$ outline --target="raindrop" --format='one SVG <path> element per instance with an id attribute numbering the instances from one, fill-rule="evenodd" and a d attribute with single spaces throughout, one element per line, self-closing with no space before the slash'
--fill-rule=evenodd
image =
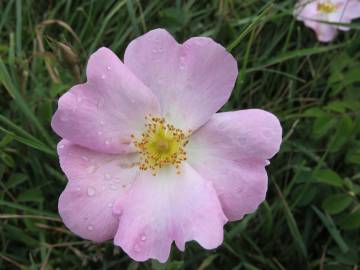
<path id="1" fill-rule="evenodd" d="M 102 119 L 100 122 L 100 125 L 104 126 L 102 125 L 104 125 L 104 121 Z"/>
<path id="2" fill-rule="evenodd" d="M 111 175 L 107 173 L 104 175 L 105 180 L 110 180 L 111 179 Z"/>
<path id="3" fill-rule="evenodd" d="M 116 185 L 112 184 L 109 186 L 111 190 L 117 190 L 118 188 Z"/>
<path id="4" fill-rule="evenodd" d="M 67 120 L 69 119 L 65 116 L 64 115 L 60 116 L 60 121 L 65 122 L 69 121 Z"/>
<path id="5" fill-rule="evenodd" d="M 97 133 L 98 135 L 102 135 L 104 133 L 102 131 L 98 131 Z"/>
<path id="6" fill-rule="evenodd" d="M 76 191 L 80 191 L 81 190 L 80 187 L 76 187 L 75 189 Z"/>
<path id="7" fill-rule="evenodd" d="M 223 123 L 219 123 L 217 126 L 218 129 L 221 130 L 225 129 L 226 125 Z"/>
<path id="8" fill-rule="evenodd" d="M 100 77 L 103 79 L 107 78 L 106 77 L 104 74 Z"/>
<path id="9" fill-rule="evenodd" d="M 94 167 L 96 166 L 91 165 L 93 166 L 89 166 L 87 169 L 87 172 L 90 173 L 94 173 L 96 168 Z"/>
<path id="10" fill-rule="evenodd" d="M 112 204 L 111 202 L 106 205 L 110 208 L 114 207 L 113 206 L 113 202 Z"/>
<path id="11" fill-rule="evenodd" d="M 90 159 L 86 156 L 81 156 L 81 159 L 85 161 L 88 161 Z"/>
<path id="12" fill-rule="evenodd" d="M 121 182 L 122 180 L 119 178 L 115 178 L 114 182 L 117 183 Z"/>
<path id="13" fill-rule="evenodd" d="M 88 187 L 87 192 L 88 196 L 92 197 L 93 196 L 95 195 L 96 191 L 94 187 Z"/>
<path id="14" fill-rule="evenodd" d="M 110 71 L 111 69 L 111 67 L 109 66 L 107 66 L 107 70 Z"/>
<path id="15" fill-rule="evenodd" d="M 141 240 L 144 241 L 146 240 L 146 236 L 144 234 L 141 236 Z"/>
<path id="16" fill-rule="evenodd" d="M 95 228 L 91 225 L 88 225 L 87 228 L 89 231 L 93 231 L 94 229 Z"/>
<path id="17" fill-rule="evenodd" d="M 140 248 L 138 244 L 135 244 L 134 246 L 134 250 L 135 252 L 139 252 L 140 250 Z"/>
<path id="18" fill-rule="evenodd" d="M 152 53 L 157 53 L 157 50 L 156 49 L 152 49 Z"/>
<path id="19" fill-rule="evenodd" d="M 109 140 L 105 140 L 105 144 L 108 145 L 110 144 L 110 141 Z"/>
<path id="20" fill-rule="evenodd" d="M 59 149 L 63 149 L 64 147 L 64 145 L 59 145 Z"/>
<path id="21" fill-rule="evenodd" d="M 182 64 L 180 64 L 179 68 L 182 70 L 186 69 L 184 68 L 186 67 Z"/>

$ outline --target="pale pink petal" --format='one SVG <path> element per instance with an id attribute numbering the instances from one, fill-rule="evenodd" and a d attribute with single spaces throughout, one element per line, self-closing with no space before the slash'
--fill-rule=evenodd
<path id="1" fill-rule="evenodd" d="M 160 101 L 163 115 L 170 122 L 179 128 L 194 130 L 206 122 L 212 114 L 219 110 L 229 98 L 235 83 L 238 72 L 236 60 L 220 45 L 209 38 L 201 37 L 191 38 L 180 46 L 169 33 L 162 29 L 157 29 L 147 33 L 131 42 L 127 48 L 125 54 L 124 62 L 134 73 L 138 77 L 153 91 Z"/>
<path id="2" fill-rule="evenodd" d="M 60 215 L 66 226 L 73 232 L 83 238 L 99 242 L 114 238 L 118 225 L 118 217 L 114 216 L 112 212 L 112 208 L 116 201 L 121 199 L 127 191 L 135 178 L 138 170 L 132 167 L 132 155 L 123 156 L 108 154 L 102 154 L 73 144 L 63 139 L 58 145 L 58 152 L 60 159 L 60 164 L 62 169 L 68 177 L 68 184 L 60 197 L 58 206 Z"/>
<path id="3" fill-rule="evenodd" d="M 215 114 L 206 124 L 193 134 L 187 148 L 189 163 L 199 174 L 213 183 L 221 202 L 224 212 L 229 220 L 237 220 L 242 218 L 246 214 L 255 211 L 258 206 L 265 198 L 267 187 L 267 175 L 264 167 L 268 164 L 268 159 L 278 152 L 281 142 L 282 130 L 278 119 L 272 114 L 262 110 L 254 109 L 233 112 L 221 113 Z"/>
<path id="4" fill-rule="evenodd" d="M 220 203 L 211 183 L 205 180 L 200 176 L 189 166 L 185 163 L 181 169 L 181 174 L 177 175 L 173 168 L 163 168 L 155 177 L 148 173 L 141 174 L 136 180 L 125 200 L 115 206 L 116 211 L 122 214 L 114 242 L 118 245 L 133 259 L 139 261 L 144 261 L 152 257 L 164 263 L 168 258 L 173 240 L 180 250 L 184 250 L 186 241 L 195 240 L 206 249 L 214 249 L 223 242 L 223 226 L 227 220 L 222 211 Z"/>
<path id="5" fill-rule="evenodd" d="M 156 98 L 146 86 L 134 76 L 112 51 L 106 48 L 101 48 L 91 55 L 87 68 L 87 83 L 74 86 L 59 99 L 58 108 L 52 120 L 52 126 L 58 135 L 74 143 L 94 150 L 111 153 L 125 152 L 130 151 L 129 146 L 131 133 L 138 131 L 140 132 L 144 126 L 144 119 L 145 115 L 151 113 L 156 114 L 159 110 L 159 106 Z"/>
<path id="6" fill-rule="evenodd" d="M 335 27 L 332 25 L 323 23 L 319 23 L 315 29 L 316 34 L 319 41 L 322 42 L 327 43 L 325 42 L 330 42 L 336 37 L 337 33 L 336 25 Z"/>

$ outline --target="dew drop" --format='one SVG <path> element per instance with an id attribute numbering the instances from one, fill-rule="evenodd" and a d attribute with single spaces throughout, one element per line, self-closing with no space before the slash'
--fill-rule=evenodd
<path id="1" fill-rule="evenodd" d="M 185 69 L 185 66 L 182 64 L 180 64 L 179 67 L 182 71 L 183 70 Z"/>
<path id="2" fill-rule="evenodd" d="M 111 202 L 106 205 L 110 208 L 114 207 L 113 206 L 113 202 L 112 204 Z"/>
<path id="3" fill-rule="evenodd" d="M 270 161 L 266 160 L 265 162 L 265 166 L 268 166 L 270 163 Z"/>
<path id="4" fill-rule="evenodd" d="M 64 145 L 59 145 L 59 149 L 63 149 L 64 147 Z"/>
<path id="5" fill-rule="evenodd" d="M 88 161 L 90 159 L 86 156 L 81 156 L 81 159 L 85 161 Z"/>
<path id="6" fill-rule="evenodd" d="M 141 237 L 141 241 L 145 241 L 146 240 L 146 236 L 143 234 Z"/>
<path id="7" fill-rule="evenodd" d="M 134 250 L 135 252 L 139 252 L 140 250 L 140 248 L 138 244 L 135 244 L 134 246 Z"/>
<path id="8" fill-rule="evenodd" d="M 111 179 L 111 175 L 107 173 L 104 175 L 105 180 L 110 180 Z"/>
<path id="9" fill-rule="evenodd" d="M 102 126 L 104 125 L 104 121 L 102 119 L 100 122 L 101 127 Z"/>
<path id="10" fill-rule="evenodd" d="M 226 125 L 223 123 L 219 123 L 217 126 L 218 129 L 221 130 L 225 129 Z"/>
<path id="11" fill-rule="evenodd" d="M 96 192 L 95 188 L 93 187 L 88 187 L 87 191 L 87 195 L 90 197 L 94 196 Z"/>
<path id="12" fill-rule="evenodd" d="M 105 140 L 105 144 L 108 145 L 110 144 L 110 141 L 109 140 Z"/>
<path id="13" fill-rule="evenodd" d="M 60 121 L 65 122 L 69 121 L 67 120 L 69 119 L 65 116 L 64 115 L 60 116 Z"/>
<path id="14" fill-rule="evenodd" d="M 104 79 L 107 77 L 104 75 L 102 75 L 101 78 Z"/>
<path id="15" fill-rule="evenodd" d="M 104 133 L 102 131 L 98 131 L 97 133 L 98 135 L 102 135 Z"/>
<path id="16" fill-rule="evenodd" d="M 109 186 L 111 190 L 117 190 L 118 188 L 116 185 L 112 184 Z"/>
<path id="17" fill-rule="evenodd" d="M 91 165 L 93 166 L 89 166 L 87 169 L 87 172 L 90 173 L 94 173 L 96 168 L 94 167 L 96 166 Z"/>
<path id="18" fill-rule="evenodd" d="M 111 70 L 111 67 L 109 66 L 108 65 L 106 69 L 109 71 Z"/>
<path id="19" fill-rule="evenodd" d="M 152 49 L 152 53 L 157 53 L 157 50 L 156 49 Z"/>
<path id="20" fill-rule="evenodd" d="M 81 189 L 80 187 L 76 187 L 75 190 L 79 192 Z"/>
<path id="21" fill-rule="evenodd" d="M 95 228 L 91 225 L 88 225 L 87 228 L 89 231 L 93 231 L 94 229 Z"/>

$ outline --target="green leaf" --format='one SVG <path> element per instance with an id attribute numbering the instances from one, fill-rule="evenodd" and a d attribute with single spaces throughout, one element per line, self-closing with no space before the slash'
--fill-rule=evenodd
<path id="1" fill-rule="evenodd" d="M 321 169 L 314 172 L 313 177 L 319 182 L 327 184 L 333 186 L 337 187 L 341 187 L 343 183 L 343 181 L 341 177 L 334 171 L 330 169 Z"/>
<path id="2" fill-rule="evenodd" d="M 17 186 L 27 180 L 27 175 L 20 173 L 15 173 L 11 175 L 9 179 L 5 184 L 5 187 L 9 189 L 13 188 Z"/>
<path id="3" fill-rule="evenodd" d="M 352 203 L 353 199 L 353 198 L 345 194 L 333 194 L 325 199 L 322 204 L 322 208 L 330 214 L 337 214 L 343 211 L 344 210 Z"/>
<path id="4" fill-rule="evenodd" d="M 346 115 L 344 115 L 340 120 L 337 125 L 335 134 L 332 137 L 328 145 L 330 152 L 334 152 L 339 151 L 342 147 L 349 139 L 352 134 L 353 130 L 353 123 L 350 117 Z"/>
<path id="5" fill-rule="evenodd" d="M 315 122 L 314 122 L 312 131 L 314 138 L 319 139 L 323 137 L 329 133 L 332 128 L 334 128 L 338 120 L 331 115 L 325 115 L 317 118 L 316 118 Z"/>
<path id="6" fill-rule="evenodd" d="M 20 194 L 17 198 L 18 201 L 23 202 L 42 202 L 44 198 L 42 192 L 37 188 L 33 188 L 35 189 L 31 189 L 27 190 Z"/>
<path id="7" fill-rule="evenodd" d="M 342 251 L 343 252 L 347 252 L 349 249 L 346 243 L 342 237 L 339 231 L 333 221 L 329 215 L 325 215 L 319 210 L 315 207 L 312 207 L 312 208 L 318 216 L 334 240 Z"/>
<path id="8" fill-rule="evenodd" d="M 360 228 L 360 211 L 358 208 L 358 210 L 342 218 L 338 221 L 338 225 L 343 229 L 348 230 L 355 230 Z"/>

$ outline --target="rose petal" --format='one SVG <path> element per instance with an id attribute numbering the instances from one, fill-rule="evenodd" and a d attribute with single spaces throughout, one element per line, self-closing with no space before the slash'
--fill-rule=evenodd
<path id="1" fill-rule="evenodd" d="M 113 215 L 113 206 L 117 200 L 121 199 L 127 191 L 135 178 L 138 170 L 132 167 L 132 155 L 123 156 L 98 153 L 88 149 L 73 144 L 63 139 L 58 145 L 58 151 L 61 167 L 67 176 L 69 181 L 65 189 L 59 199 L 59 212 L 65 225 L 73 232 L 83 238 L 95 241 L 102 241 L 110 239 L 114 237 L 118 224 L 118 218 Z"/>
<path id="2" fill-rule="evenodd" d="M 163 116 L 178 128 L 194 130 L 206 122 L 228 99 L 234 86 L 238 72 L 236 60 L 220 45 L 209 38 L 201 37 L 191 38 L 180 46 L 169 33 L 162 29 L 157 29 L 147 33 L 131 42 L 125 52 L 124 62 L 155 94 L 160 100 Z"/>
<path id="3" fill-rule="evenodd" d="M 120 246 L 130 257 L 138 261 L 144 261 L 150 258 L 154 258 L 164 263 L 168 259 L 172 241 L 174 240 L 179 249 L 184 250 L 186 241 L 195 240 L 205 248 L 210 249 L 215 248 L 223 242 L 223 225 L 227 221 L 223 213 L 215 191 L 210 183 L 201 178 L 190 166 L 184 163 L 180 175 L 176 174 L 175 170 L 170 168 L 161 170 L 155 178 L 149 173 L 141 174 L 132 187 L 125 201 L 115 206 L 118 212 L 122 212 L 118 230 L 115 237 L 115 244 Z"/>
<path id="4" fill-rule="evenodd" d="M 140 132 L 144 127 L 145 115 L 150 113 L 154 114 L 158 113 L 159 105 L 156 98 L 146 86 L 136 78 L 111 50 L 104 48 L 100 48 L 90 57 L 87 68 L 87 83 L 74 86 L 59 99 L 58 109 L 55 114 L 52 121 L 52 126 L 56 133 L 62 137 L 76 144 L 95 150 L 103 152 L 112 153 L 129 152 L 130 134 L 136 131 Z"/>
<path id="5" fill-rule="evenodd" d="M 225 214 L 231 220 L 237 220 L 242 218 L 246 214 L 254 211 L 265 198 L 267 187 L 267 174 L 264 168 L 268 163 L 267 159 L 271 158 L 279 149 L 281 141 L 282 130 L 278 119 L 272 114 L 262 110 L 254 109 L 233 112 L 221 113 L 215 114 L 206 124 L 193 134 L 187 148 L 189 163 L 202 177 L 209 180 L 213 183 L 221 202 Z"/>

